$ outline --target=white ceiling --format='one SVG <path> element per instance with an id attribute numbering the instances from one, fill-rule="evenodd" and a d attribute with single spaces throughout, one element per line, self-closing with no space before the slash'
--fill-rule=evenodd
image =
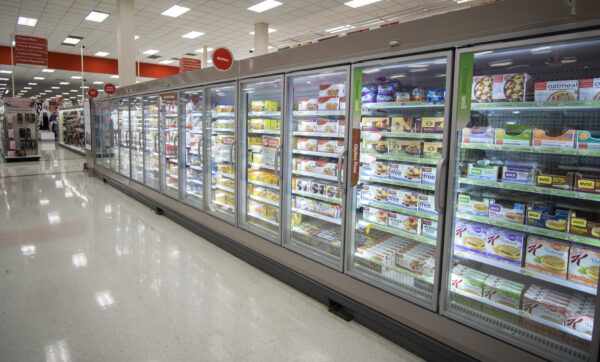
<path id="1" fill-rule="evenodd" d="M 314 40 L 331 35 L 324 30 L 348 24 L 358 29 L 368 27 L 374 28 L 385 22 L 398 21 L 407 21 L 417 18 L 461 9 L 484 0 L 477 0 L 470 3 L 457 4 L 454 0 L 384 0 L 355 9 L 343 4 L 349 0 L 279 0 L 284 4 L 262 13 L 256 13 L 246 9 L 262 0 L 135 0 L 135 34 L 141 37 L 135 42 L 140 61 L 155 63 L 168 59 L 180 57 L 205 45 L 212 48 L 225 46 L 232 50 L 236 59 L 242 59 L 252 56 L 253 38 L 254 23 L 265 22 L 278 31 L 270 33 L 269 42 L 274 52 L 278 48 Z M 99 51 L 109 52 L 108 58 L 118 58 L 116 42 L 117 17 L 115 0 L 0 0 L 0 45 L 10 45 L 11 34 L 29 35 L 47 38 L 49 51 L 79 54 L 81 48 L 60 45 L 64 38 L 69 35 L 84 37 L 84 55 L 93 55 Z M 176 19 L 161 15 L 164 11 L 175 4 L 192 9 Z M 93 10 L 109 13 L 109 17 L 101 24 L 83 19 Z M 19 84 L 30 82 L 35 71 L 28 69 L 14 73 Z M 39 19 L 35 27 L 16 25 L 18 16 Z M 49 81 L 60 78 L 70 78 L 69 72 L 56 71 L 55 73 L 44 73 Z M 148 49 L 157 49 L 161 58 L 149 59 L 141 53 Z M 206 33 L 195 39 L 185 39 L 180 36 L 194 30 Z M 108 76 L 90 74 L 89 78 L 99 77 L 108 82 Z"/>

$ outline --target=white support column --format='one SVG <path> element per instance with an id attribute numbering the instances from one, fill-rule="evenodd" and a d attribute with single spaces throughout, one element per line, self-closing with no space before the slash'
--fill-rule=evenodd
<path id="1" fill-rule="evenodd" d="M 136 53 L 134 35 L 134 17 L 135 11 L 134 0 L 117 0 L 117 37 L 118 59 L 119 86 L 123 86 L 135 84 L 136 80 L 136 68 L 135 57 Z"/>
<path id="2" fill-rule="evenodd" d="M 202 60 L 201 68 L 205 68 L 208 67 L 208 62 L 207 64 L 208 56 L 208 48 L 205 44 L 203 47 L 203 51 Z"/>
<path id="3" fill-rule="evenodd" d="M 264 23 L 256 23 L 254 26 L 254 51 L 252 55 L 257 56 L 263 55 L 268 53 L 268 45 L 269 41 L 268 28 L 268 24 Z"/>

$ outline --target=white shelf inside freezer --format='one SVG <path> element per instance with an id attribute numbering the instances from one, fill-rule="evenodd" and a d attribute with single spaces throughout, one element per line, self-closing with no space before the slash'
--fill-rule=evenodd
<path id="1" fill-rule="evenodd" d="M 355 257 L 372 263 L 377 264 L 400 273 L 411 277 L 417 279 L 422 280 L 430 284 L 434 284 L 434 278 L 430 277 L 426 277 L 409 271 L 395 266 L 396 265 L 391 265 L 378 260 L 369 258 L 355 253 Z"/>
<path id="2" fill-rule="evenodd" d="M 212 130 L 213 132 L 222 133 L 234 133 L 235 131 L 234 129 L 220 128 L 213 128 Z"/>
<path id="3" fill-rule="evenodd" d="M 281 116 L 281 112 L 277 111 L 267 111 L 263 112 L 250 112 L 248 113 L 248 117 L 279 117 Z"/>
<path id="4" fill-rule="evenodd" d="M 202 171 L 202 167 L 201 166 L 193 165 L 188 166 L 192 169 L 200 171 Z"/>
<path id="5" fill-rule="evenodd" d="M 371 139 L 375 136 L 383 138 L 401 138 L 422 139 L 443 139 L 443 133 L 419 133 L 397 132 L 382 132 L 362 131 L 361 134 L 361 139 Z"/>
<path id="6" fill-rule="evenodd" d="M 275 226 L 279 226 L 279 224 L 278 222 L 265 217 L 264 216 L 249 212 L 248 213 L 247 215 L 265 222 Z"/>
<path id="7" fill-rule="evenodd" d="M 234 208 L 233 206 L 222 203 L 221 202 L 213 201 L 212 203 L 217 206 L 224 208 L 224 209 L 233 210 Z"/>
<path id="8" fill-rule="evenodd" d="M 254 185 L 261 186 L 277 190 L 278 190 L 281 188 L 277 185 L 271 184 L 253 180 L 247 180 L 247 182 Z"/>
<path id="9" fill-rule="evenodd" d="M 591 335 L 581 332 L 575 330 L 552 322 L 543 318 L 536 317 L 522 310 L 518 310 L 499 303 L 494 302 L 488 299 L 457 289 L 453 289 L 452 292 L 459 294 L 465 297 L 499 309 L 515 315 L 523 317 L 552 328 L 566 333 L 587 341 L 591 341 Z"/>
<path id="10" fill-rule="evenodd" d="M 212 188 L 215 189 L 225 191 L 231 193 L 235 193 L 235 191 L 233 189 L 218 185 L 216 185 Z"/>
<path id="11" fill-rule="evenodd" d="M 193 179 L 188 179 L 187 182 L 191 184 L 194 184 L 202 186 L 204 184 L 201 181 Z"/>
<path id="12" fill-rule="evenodd" d="M 476 110 L 553 110 L 576 109 L 600 109 L 600 101 L 558 101 L 554 102 L 505 102 L 483 103 L 471 103 L 471 109 Z"/>
<path id="13" fill-rule="evenodd" d="M 341 199 L 337 198 L 333 198 L 308 192 L 305 192 L 293 190 L 292 194 L 315 199 L 341 205 L 342 203 Z"/>
<path id="14" fill-rule="evenodd" d="M 296 116 L 344 116 L 345 114 L 345 110 L 312 110 L 310 111 L 293 111 L 293 115 Z"/>
<path id="15" fill-rule="evenodd" d="M 254 169 L 252 170 L 265 169 L 274 170 L 275 168 L 275 167 L 271 165 L 267 165 L 262 163 L 258 163 L 250 162 L 248 164 L 249 168 Z"/>
<path id="16" fill-rule="evenodd" d="M 295 150 L 291 151 L 295 154 L 308 155 L 321 157 L 338 158 L 340 157 L 341 153 L 337 153 L 323 152 L 315 151 Z"/>
<path id="17" fill-rule="evenodd" d="M 536 279 L 562 286 L 589 294 L 596 295 L 596 288 L 553 276 L 541 273 L 515 265 L 506 263 L 474 254 L 463 252 L 458 250 L 454 250 L 454 255 L 462 258 L 481 263 L 501 269 L 524 275 L 526 275 Z"/>
<path id="18" fill-rule="evenodd" d="M 372 228 L 381 231 L 387 232 L 387 233 L 399 236 L 412 240 L 435 246 L 436 244 L 436 240 L 424 236 L 411 233 L 401 230 L 361 220 L 357 223 L 361 227 L 368 228 L 366 229 Z"/>
<path id="19" fill-rule="evenodd" d="M 200 130 L 188 130 L 187 132 L 194 134 L 201 134 L 204 133 Z"/>
<path id="20" fill-rule="evenodd" d="M 317 173 L 294 170 L 291 172 L 295 175 L 305 176 L 310 177 L 318 178 L 332 181 L 336 181 L 338 180 L 337 176 L 328 175 Z"/>
<path id="21" fill-rule="evenodd" d="M 334 133 L 314 132 L 310 132 L 294 131 L 293 136 L 317 137 L 330 138 L 343 138 L 346 136 L 342 133 Z"/>
<path id="22" fill-rule="evenodd" d="M 263 134 L 278 135 L 280 134 L 280 130 L 248 130 L 248 133 L 251 134 Z"/>
<path id="23" fill-rule="evenodd" d="M 373 157 L 377 159 L 383 160 L 387 160 L 400 161 L 412 163 L 423 164 L 435 165 L 439 162 L 440 158 L 426 158 L 415 156 L 407 155 L 385 154 L 365 153 L 361 153 L 361 158 Z"/>
<path id="24" fill-rule="evenodd" d="M 235 112 L 214 112 L 213 110 L 212 115 L 213 118 L 226 117 L 235 117 Z"/>
<path id="25" fill-rule="evenodd" d="M 374 207 L 386 210 L 400 213 L 417 217 L 420 217 L 433 220 L 437 220 L 439 215 L 436 215 L 411 209 L 394 206 L 383 203 L 367 200 L 358 200 L 359 204 L 362 205 Z"/>
<path id="26" fill-rule="evenodd" d="M 248 198 L 255 201 L 272 205 L 272 206 L 279 207 L 279 203 L 274 201 L 265 199 L 254 195 L 248 195 Z"/>
<path id="27" fill-rule="evenodd" d="M 596 157 L 600 156 L 600 150 L 572 149 L 564 149 L 542 148 L 535 148 L 531 146 L 518 146 L 483 144 L 467 144 L 461 143 L 461 148 L 465 149 L 488 150 L 500 151 L 517 152 L 537 153 L 544 154 L 570 155 L 581 156 Z"/>
<path id="28" fill-rule="evenodd" d="M 435 191 L 435 185 L 429 185 L 425 184 L 406 181 L 396 180 L 386 178 L 370 176 L 360 176 L 360 180 L 364 181 L 368 181 L 381 183 L 400 186 Z"/>
<path id="29" fill-rule="evenodd" d="M 415 101 L 408 101 L 406 102 L 383 102 L 363 103 L 362 106 L 365 109 L 379 108 L 392 109 L 415 108 L 444 108 L 444 102 L 439 102 L 431 103 L 433 102 Z"/>
<path id="30" fill-rule="evenodd" d="M 319 214 L 305 210 L 296 208 L 292 208 L 292 210 L 291 211 L 318 219 L 335 224 L 340 225 L 342 223 L 341 219 L 337 219 L 329 217 Z"/>
<path id="31" fill-rule="evenodd" d="M 177 179 L 178 179 L 178 176 L 175 174 L 169 172 L 165 173 L 167 174 L 167 176 Z"/>

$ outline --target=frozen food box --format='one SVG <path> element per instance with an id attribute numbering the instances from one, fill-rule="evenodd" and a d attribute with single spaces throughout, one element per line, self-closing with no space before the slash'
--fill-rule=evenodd
<path id="1" fill-rule="evenodd" d="M 482 312 L 487 315 L 495 319 L 503 321 L 505 323 L 513 324 L 514 325 L 518 325 L 519 321 L 519 316 L 515 314 L 511 313 L 505 311 L 483 303 L 482 308 Z"/>
<path id="2" fill-rule="evenodd" d="M 506 229 L 490 228 L 487 234 L 486 245 L 486 257 L 507 263 L 517 266 L 521 266 L 522 262 L 522 252 L 525 242 L 526 234 Z"/>
<path id="3" fill-rule="evenodd" d="M 395 180 L 419 183 L 421 182 L 421 169 L 419 165 L 399 164 L 389 164 L 389 178 Z"/>
<path id="4" fill-rule="evenodd" d="M 560 326 L 565 326 L 567 307 L 571 298 L 569 295 L 535 285 L 531 285 L 526 291 L 523 297 L 522 310 L 527 313 L 535 317 L 541 318 Z"/>
<path id="5" fill-rule="evenodd" d="M 338 133 L 338 121 L 336 120 L 317 120 L 316 123 L 316 132 L 325 133 Z"/>
<path id="6" fill-rule="evenodd" d="M 492 102 L 493 85 L 493 81 L 492 76 L 473 76 L 471 103 L 487 103 Z"/>
<path id="7" fill-rule="evenodd" d="M 361 198 L 365 200 L 379 202 L 384 203 L 388 202 L 389 190 L 383 187 L 372 185 L 362 185 L 361 190 Z"/>
<path id="8" fill-rule="evenodd" d="M 484 162 L 479 162 L 477 163 L 468 163 L 467 178 L 477 179 L 484 180 L 497 181 L 499 172 L 501 167 L 498 165 L 489 164 Z"/>
<path id="9" fill-rule="evenodd" d="M 540 204 L 528 204 L 526 210 L 527 210 L 526 217 L 526 225 L 545 228 L 556 231 L 567 231 L 567 222 L 568 214 L 567 210 L 558 209 L 554 210 L 550 207 Z"/>
<path id="10" fill-rule="evenodd" d="M 549 188 L 553 188 L 565 190 L 572 190 L 574 181 L 574 172 L 568 172 L 564 175 L 544 174 L 542 170 L 537 169 L 535 173 L 535 186 L 540 187 Z"/>
<path id="11" fill-rule="evenodd" d="M 420 212 L 423 212 L 429 213 L 437 216 L 437 212 L 435 208 L 435 199 L 434 194 L 428 193 L 422 193 L 419 195 L 418 208 Z"/>
<path id="12" fill-rule="evenodd" d="M 422 149 L 422 141 L 396 140 L 389 140 L 389 153 L 394 154 L 417 156 L 421 155 Z"/>
<path id="13" fill-rule="evenodd" d="M 519 127 L 508 128 L 508 125 L 507 128 L 495 128 L 495 145 L 514 146 L 530 146 L 532 139 L 532 129 L 529 128 Z"/>
<path id="14" fill-rule="evenodd" d="M 317 121 L 315 120 L 298 120 L 298 131 L 303 132 L 316 132 L 317 130 Z"/>
<path id="15" fill-rule="evenodd" d="M 364 164 L 361 168 L 361 176 L 371 177 L 375 177 L 388 178 L 389 168 L 388 164 L 379 161 L 372 164 Z"/>
<path id="16" fill-rule="evenodd" d="M 346 121 L 344 120 L 339 120 L 338 123 L 338 131 L 336 131 L 340 134 L 344 134 L 345 133 L 345 129 Z"/>
<path id="17" fill-rule="evenodd" d="M 315 180 L 311 180 L 311 182 L 309 192 L 316 195 L 324 195 L 326 186 L 328 185 L 328 183 L 321 181 Z"/>
<path id="18" fill-rule="evenodd" d="M 489 215 L 488 217 L 492 220 L 503 221 L 515 223 L 522 224 L 524 223 L 525 213 L 525 204 L 499 200 L 491 199 L 489 201 Z"/>
<path id="19" fill-rule="evenodd" d="M 483 197 L 478 197 L 463 193 L 458 193 L 458 201 L 457 206 L 458 212 L 479 216 L 488 217 L 489 213 L 489 205 L 490 199 Z"/>
<path id="20" fill-rule="evenodd" d="M 296 165 L 295 169 L 299 171 L 306 172 L 315 172 L 316 168 L 316 163 L 314 160 L 302 159 L 295 159 L 296 163 Z"/>
<path id="21" fill-rule="evenodd" d="M 297 138 L 296 141 L 296 150 L 313 151 L 317 151 L 317 140 L 315 139 L 301 138 Z"/>
<path id="22" fill-rule="evenodd" d="M 563 343 L 568 335 L 561 330 L 553 327 L 538 323 L 528 318 L 520 318 L 519 325 L 524 329 L 532 332 L 536 334 L 541 335 L 558 342 Z"/>
<path id="23" fill-rule="evenodd" d="M 362 117 L 361 122 L 361 131 L 383 131 L 387 132 L 390 128 L 390 120 L 386 117 Z"/>
<path id="24" fill-rule="evenodd" d="M 569 212 L 569 217 L 568 221 L 569 225 L 568 232 L 572 234 L 584 236 L 593 238 L 600 239 L 600 217 L 595 213 L 571 210 Z"/>
<path id="25" fill-rule="evenodd" d="M 324 84 L 319 86 L 319 97 L 345 97 L 345 84 Z"/>
<path id="26" fill-rule="evenodd" d="M 535 184 L 535 174 L 537 166 L 537 163 L 533 162 L 525 162 L 507 161 L 504 165 L 502 169 L 502 173 L 501 178 L 503 182 L 531 185 Z"/>
<path id="27" fill-rule="evenodd" d="M 574 186 L 574 190 L 581 192 L 593 193 L 600 194 L 600 175 L 594 176 L 589 176 L 579 173 L 575 173 Z"/>
<path id="28" fill-rule="evenodd" d="M 462 144 L 494 144 L 494 137 L 495 129 L 492 127 L 474 127 L 470 128 L 465 126 L 462 131 Z"/>
<path id="29" fill-rule="evenodd" d="M 267 190 L 269 189 L 262 187 L 258 186 L 254 186 L 252 190 L 252 195 L 262 198 L 266 199 L 267 197 L 268 192 Z"/>
<path id="30" fill-rule="evenodd" d="M 421 234 L 426 237 L 433 238 L 431 239 L 435 239 L 437 238 L 438 228 L 438 222 L 434 220 L 423 218 L 422 221 L 422 230 Z"/>
<path id="31" fill-rule="evenodd" d="M 377 141 L 367 140 L 369 139 L 364 139 L 362 143 L 362 147 L 361 151 L 362 153 L 381 154 L 387 154 L 389 151 L 389 141 L 381 139 Z"/>
<path id="32" fill-rule="evenodd" d="M 570 249 L 570 257 L 568 267 L 568 279 L 582 284 L 591 286 L 595 288 L 598 284 L 598 280 L 600 267 L 600 250 L 585 246 L 573 245 Z"/>
<path id="33" fill-rule="evenodd" d="M 579 90 L 578 99 L 581 101 L 589 101 L 600 100 L 600 78 L 589 78 L 585 79 L 579 79 Z"/>
<path id="34" fill-rule="evenodd" d="M 595 306 L 595 302 L 593 297 L 585 296 L 579 294 L 575 294 L 571 298 L 566 308 L 565 320 L 565 327 L 573 329 L 577 331 L 588 335 L 591 337 L 593 330 Z"/>
<path id="35" fill-rule="evenodd" d="M 270 189 L 267 189 L 267 199 L 271 201 L 279 203 L 280 201 L 280 196 L 279 191 L 274 190 Z"/>
<path id="36" fill-rule="evenodd" d="M 388 213 L 387 211 L 370 207 L 364 206 L 363 209 L 363 219 L 367 221 L 384 226 L 388 226 Z"/>
<path id="37" fill-rule="evenodd" d="M 465 223 L 457 221 L 455 225 L 455 249 L 464 252 L 482 255 L 485 256 L 485 252 L 487 235 L 490 231 L 488 226 L 472 223 Z"/>
<path id="38" fill-rule="evenodd" d="M 579 82 L 578 80 L 562 80 L 558 81 L 535 82 L 535 91 L 534 100 L 537 102 L 547 102 L 570 101 L 578 100 Z"/>
<path id="39" fill-rule="evenodd" d="M 441 158 L 442 156 L 442 149 L 443 145 L 442 142 L 423 142 L 423 157 L 430 158 Z"/>
<path id="40" fill-rule="evenodd" d="M 344 141 L 342 140 L 334 140 L 322 139 L 317 141 L 317 151 L 321 152 L 334 153 L 340 153 L 344 151 Z"/>
<path id="41" fill-rule="evenodd" d="M 493 75 L 492 96 L 493 102 L 524 102 L 532 99 L 534 94 L 533 90 L 534 86 L 532 76 L 526 73 L 514 73 L 510 74 Z"/>
<path id="42" fill-rule="evenodd" d="M 483 290 L 485 279 L 490 275 L 459 264 L 452 269 L 451 282 L 451 291 L 453 291 L 462 294 L 469 294 L 481 297 L 483 294 Z"/>
<path id="43" fill-rule="evenodd" d="M 325 196 L 332 198 L 336 198 L 339 199 L 340 197 L 340 190 L 338 186 L 333 184 L 328 184 L 325 188 Z"/>
<path id="44" fill-rule="evenodd" d="M 443 133 L 444 125 L 444 117 L 422 117 L 421 120 L 421 132 L 424 133 Z"/>
<path id="45" fill-rule="evenodd" d="M 315 212 L 318 214 L 335 219 L 340 219 L 342 214 L 341 207 L 340 205 L 334 205 L 324 202 L 315 202 Z"/>
<path id="46" fill-rule="evenodd" d="M 395 228 L 403 231 L 415 234 L 421 234 L 421 220 L 420 218 L 393 212 L 389 212 L 389 216 L 388 221 L 389 227 Z"/>
<path id="47" fill-rule="evenodd" d="M 397 267 L 405 269 L 422 276 L 429 277 L 433 277 L 435 266 L 435 248 L 425 244 L 420 244 L 405 251 L 397 252 L 395 255 L 395 264 Z"/>
<path id="48" fill-rule="evenodd" d="M 553 275 L 565 279 L 567 278 L 567 270 L 569 259 L 569 244 L 558 240 L 541 237 L 536 235 L 530 234 L 527 238 L 527 242 L 525 262 L 525 268 L 545 274 Z"/>
<path id="49" fill-rule="evenodd" d="M 522 293 L 525 287 L 523 284 L 496 276 L 490 275 L 485 280 L 483 288 L 483 298 L 516 310 L 519 310 Z"/>
<path id="50" fill-rule="evenodd" d="M 331 176 L 336 176 L 338 171 L 336 163 L 329 162 L 323 161 L 315 161 L 315 172 L 318 173 Z"/>
<path id="51" fill-rule="evenodd" d="M 388 203 L 393 206 L 416 210 L 418 209 L 418 204 L 419 194 L 410 190 L 387 188 L 388 196 Z"/>
<path id="52" fill-rule="evenodd" d="M 418 117 L 412 117 L 405 116 L 401 117 L 392 117 L 391 120 L 391 129 L 390 127 L 391 132 L 410 133 L 419 133 L 421 130 L 421 119 Z"/>
<path id="53" fill-rule="evenodd" d="M 436 181 L 436 167 L 422 166 L 421 169 L 421 181 L 423 184 L 430 185 L 435 185 Z"/>
<path id="54" fill-rule="evenodd" d="M 577 131 L 576 144 L 576 149 L 581 150 L 600 150 L 600 131 L 594 131 L 592 132 L 588 131 Z"/>
<path id="55" fill-rule="evenodd" d="M 319 97 L 318 100 L 318 110 L 321 111 L 326 111 L 339 110 L 339 98 L 337 97 Z"/>
<path id="56" fill-rule="evenodd" d="M 298 102 L 298 110 L 301 111 L 316 111 L 318 108 L 318 99 L 299 99 Z"/>
<path id="57" fill-rule="evenodd" d="M 346 97 L 340 97 L 339 100 L 339 109 L 341 110 L 345 110 L 346 108 Z"/>
<path id="58" fill-rule="evenodd" d="M 532 147 L 537 148 L 564 149 L 573 149 L 574 147 L 575 130 L 569 130 L 561 135 L 555 136 L 548 136 L 545 130 L 535 128 L 533 131 Z"/>

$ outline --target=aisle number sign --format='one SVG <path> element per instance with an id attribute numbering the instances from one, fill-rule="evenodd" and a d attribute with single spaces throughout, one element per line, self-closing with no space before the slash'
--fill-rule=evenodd
<path id="1" fill-rule="evenodd" d="M 233 62 L 233 56 L 230 50 L 226 48 L 222 47 L 217 49 L 213 52 L 212 61 L 213 59 L 213 65 L 219 70 L 226 71 L 232 68 Z"/>
<path id="2" fill-rule="evenodd" d="M 15 65 L 31 65 L 47 67 L 48 65 L 48 44 L 47 39 L 29 36 L 19 35 L 15 35 Z"/>

